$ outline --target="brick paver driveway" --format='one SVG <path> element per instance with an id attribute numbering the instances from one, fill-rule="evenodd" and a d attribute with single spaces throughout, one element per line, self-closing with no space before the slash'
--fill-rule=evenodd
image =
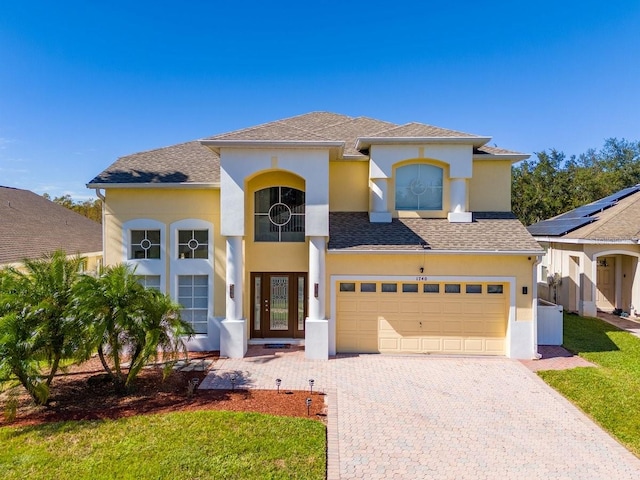
<path id="1" fill-rule="evenodd" d="M 291 389 L 308 389 L 308 378 L 315 378 L 315 390 L 327 392 L 329 405 L 328 440 L 328 478 L 403 479 L 624 479 L 640 479 L 640 460 L 627 451 L 573 406 L 518 362 L 502 358 L 443 357 L 368 355 L 338 357 L 327 362 L 305 361 L 301 352 L 275 354 L 268 352 L 237 360 L 221 360 L 215 365 L 213 375 L 202 383 L 205 388 L 222 388 L 228 385 L 226 377 L 231 370 L 239 376 L 239 383 L 254 388 L 274 388 L 274 378 L 282 378 L 283 387 Z"/>

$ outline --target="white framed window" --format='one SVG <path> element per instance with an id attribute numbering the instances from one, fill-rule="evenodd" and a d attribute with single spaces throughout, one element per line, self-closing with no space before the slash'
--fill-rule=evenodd
<path id="1" fill-rule="evenodd" d="M 213 314 L 214 308 L 213 304 L 214 262 L 214 240 L 213 225 L 209 222 L 199 219 L 185 219 L 174 222 L 169 226 L 170 234 L 170 274 L 169 278 L 171 295 L 173 299 L 183 306 L 181 313 L 184 320 L 192 325 L 197 335 L 208 335 L 209 321 Z"/>
<path id="2" fill-rule="evenodd" d="M 305 242 L 305 192 L 291 187 L 277 186 L 256 191 L 254 197 L 254 211 L 254 241 L 259 242 Z"/>
<path id="3" fill-rule="evenodd" d="M 192 326 L 196 334 L 208 334 L 209 287 L 208 275 L 178 275 L 178 302 L 182 307 L 181 313 L 182 319 Z"/>
<path id="4" fill-rule="evenodd" d="M 188 258 L 193 259 L 204 259 L 208 258 L 209 234 L 209 230 L 203 229 L 205 230 L 178 230 L 178 259 L 184 259 Z"/>
<path id="5" fill-rule="evenodd" d="M 165 237 L 166 225 L 159 221 L 151 219 L 135 219 L 124 223 L 122 227 L 122 261 L 135 269 L 135 274 L 139 277 L 157 277 L 158 290 L 165 294 L 166 262 L 161 261 L 166 258 Z"/>
<path id="6" fill-rule="evenodd" d="M 422 164 L 411 164 L 399 167 L 395 171 L 395 206 L 396 210 L 442 210 L 443 206 L 443 169 L 434 165 Z"/>
<path id="7" fill-rule="evenodd" d="M 148 230 L 146 229 L 137 230 L 137 229 L 130 230 L 129 255 L 129 259 L 161 259 L 161 235 L 159 229 Z"/>
<path id="8" fill-rule="evenodd" d="M 136 275 L 137 281 L 144 287 L 148 289 L 152 289 L 154 290 L 161 291 L 161 275 Z"/>

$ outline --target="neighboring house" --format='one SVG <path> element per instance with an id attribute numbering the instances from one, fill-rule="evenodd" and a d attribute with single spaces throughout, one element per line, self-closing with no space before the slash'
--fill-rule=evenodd
<path id="1" fill-rule="evenodd" d="M 624 189 L 610 196 L 547 220 L 532 225 L 527 229 L 546 250 L 539 268 L 540 297 L 563 306 L 565 310 L 577 312 L 581 315 L 596 316 L 598 311 L 632 313 L 640 304 L 640 271 L 638 267 L 640 232 L 640 185 Z"/>
<path id="2" fill-rule="evenodd" d="M 57 250 L 63 250 L 69 255 L 79 254 L 86 258 L 85 270 L 96 271 L 102 260 L 102 228 L 100 224 L 30 191 L 0 186 L 0 267 L 10 265 L 18 266 L 26 259 L 38 259 Z"/>
<path id="3" fill-rule="evenodd" d="M 517 358 L 533 358 L 536 353 L 536 313 L 535 264 L 543 250 L 510 211 L 511 164 L 529 156 L 485 145 L 491 138 L 415 123 L 399 125 L 370 118 L 315 112 L 199 140 L 122 157 L 87 184 L 105 198 L 105 263 L 127 262 L 135 266 L 145 282 L 161 289 L 183 304 L 183 315 L 198 332 L 190 344 L 191 349 L 220 349 L 222 356 L 243 357 L 250 343 L 304 343 L 307 359 L 325 359 L 337 352 L 406 352 L 504 355 Z"/>

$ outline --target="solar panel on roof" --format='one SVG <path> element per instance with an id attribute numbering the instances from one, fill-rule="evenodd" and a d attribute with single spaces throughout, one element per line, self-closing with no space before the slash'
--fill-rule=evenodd
<path id="1" fill-rule="evenodd" d="M 632 194 L 640 190 L 640 185 L 636 185 L 631 187 L 626 188 L 604 198 L 597 201 L 596 203 L 601 203 L 615 202 Z"/>
<path id="2" fill-rule="evenodd" d="M 597 213 L 610 207 L 616 204 L 613 202 L 603 202 L 599 201 L 599 202 L 582 206 L 558 216 L 556 219 L 569 219 L 585 217 Z"/>
<path id="3" fill-rule="evenodd" d="M 592 217 L 583 217 L 581 218 L 559 219 L 560 218 L 542 221 L 527 227 L 528 231 L 533 235 L 556 236 L 562 235 L 597 220 Z"/>

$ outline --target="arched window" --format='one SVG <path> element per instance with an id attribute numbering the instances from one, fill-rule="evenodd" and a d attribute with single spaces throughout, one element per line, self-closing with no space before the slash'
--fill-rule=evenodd
<path id="1" fill-rule="evenodd" d="M 289 187 L 279 186 L 266 188 L 255 192 L 255 232 L 254 237 L 256 242 L 303 242 L 305 238 L 305 192 Z"/>
<path id="2" fill-rule="evenodd" d="M 396 210 L 442 210 L 443 169 L 433 165 L 419 164 L 412 164 L 397 168 L 395 178 L 395 204 Z"/>

